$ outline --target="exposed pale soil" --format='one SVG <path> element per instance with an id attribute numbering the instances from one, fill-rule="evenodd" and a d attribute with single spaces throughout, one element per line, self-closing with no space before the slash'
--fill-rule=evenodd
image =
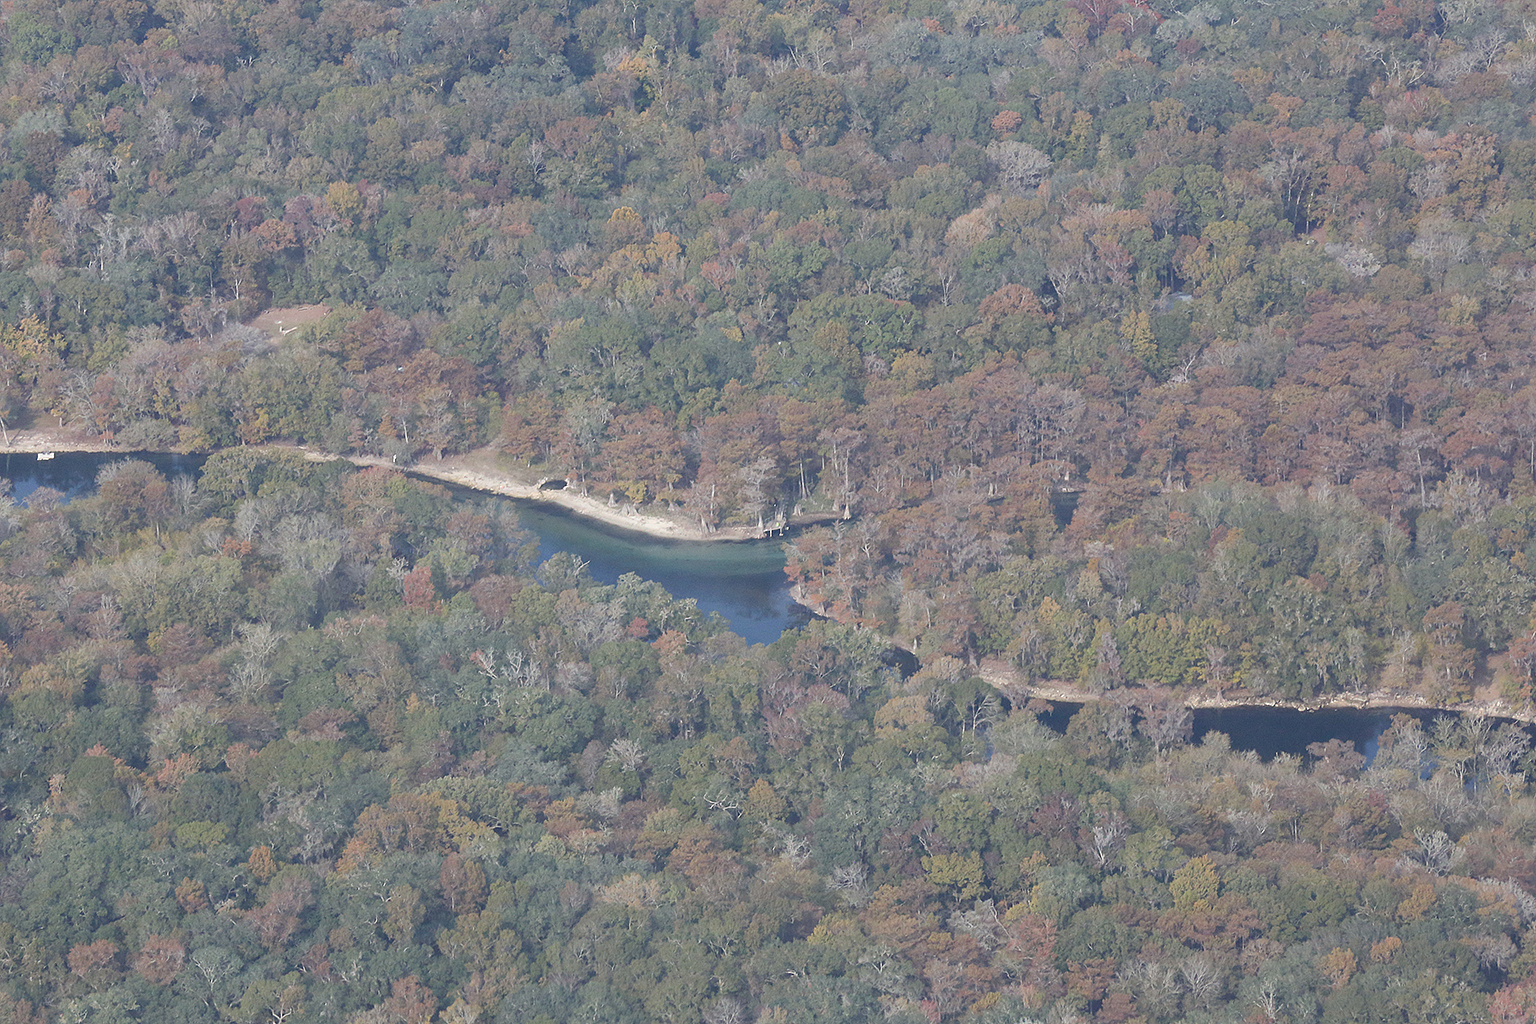
<path id="1" fill-rule="evenodd" d="M 1454 705 L 1439 704 L 1412 690 L 1376 689 L 1356 693 L 1336 694 L 1313 700 L 1287 700 L 1251 694 L 1232 696 L 1203 693 L 1181 693 L 1185 706 L 1194 709 L 1213 709 L 1267 707 L 1304 711 L 1339 710 L 1442 710 L 1460 713 L 1479 712 L 1494 717 L 1536 724 L 1536 711 L 1529 707 L 1521 707 L 1497 695 L 1497 688 L 1489 684 L 1477 688 L 1471 701 Z M 984 659 L 979 666 L 978 675 L 1015 703 L 1034 699 L 1064 703 L 1086 703 L 1098 700 L 1102 695 L 1060 680 L 1028 683 L 1018 671 L 999 659 Z"/>
<path id="2" fill-rule="evenodd" d="M 762 535 L 753 527 L 706 528 L 675 512 L 646 507 L 643 511 L 629 503 L 614 503 L 571 489 L 540 490 L 541 478 L 505 465 L 493 449 L 481 449 L 467 454 L 436 460 L 429 459 L 400 468 L 419 476 L 468 488 L 543 503 L 607 526 L 660 539 L 706 542 L 754 540 Z M 111 440 L 55 430 L 29 429 L 11 431 L 9 446 L 0 443 L 0 452 L 66 452 L 134 454 L 132 450 L 114 444 Z M 342 457 L 358 466 L 390 466 L 390 460 L 381 457 L 338 456 L 298 447 L 309 458 L 324 462 Z"/>
<path id="3" fill-rule="evenodd" d="M 427 460 L 404 468 L 419 476 L 476 490 L 544 503 L 613 528 L 661 539 L 685 541 L 744 541 L 761 536 L 756 529 L 744 527 L 707 530 L 675 512 L 641 511 L 631 504 L 611 503 L 571 489 L 540 490 L 541 478 L 505 465 L 494 450 L 487 448 L 437 461 Z M 1496 717 L 1536 724 L 1536 709 L 1518 706 L 1498 696 L 1497 688 L 1487 681 L 1478 686 L 1471 701 L 1452 707 L 1436 704 L 1414 691 L 1379 689 L 1350 694 L 1337 694 L 1311 701 L 1290 701 L 1251 695 L 1233 697 L 1204 694 L 1185 694 L 1185 705 L 1197 709 L 1272 707 L 1307 711 L 1393 709 L 1477 711 Z M 984 659 L 977 668 L 980 677 L 1018 704 L 1031 699 L 1065 703 L 1087 703 L 1101 696 L 1065 681 L 1030 682 L 1000 659 Z M 120 452 L 126 456 L 133 452 L 98 438 L 82 438 L 69 432 L 30 429 L 10 432 L 10 443 L 0 451 L 23 452 Z M 352 456 L 347 459 L 358 466 L 388 466 L 384 458 Z M 297 449 L 319 462 L 343 457 L 306 449 Z"/>
<path id="4" fill-rule="evenodd" d="M 412 474 L 464 487 L 548 504 L 610 527 L 662 539 L 706 542 L 752 540 L 762 536 L 756 529 L 747 527 L 704 528 L 703 524 L 691 522 L 680 513 L 647 506 L 643 510 L 627 502 L 611 502 L 568 487 L 557 490 L 540 490 L 541 478 L 503 465 L 494 450 L 480 449 L 467 454 L 436 460 L 426 459 L 405 468 Z M 378 457 L 352 457 L 348 459 L 358 465 L 389 465 L 388 460 Z"/>
<path id="5" fill-rule="evenodd" d="M 284 336 L 307 324 L 319 321 L 331 312 L 331 308 L 323 304 L 311 304 L 293 307 L 267 309 L 249 323 L 275 338 Z"/>

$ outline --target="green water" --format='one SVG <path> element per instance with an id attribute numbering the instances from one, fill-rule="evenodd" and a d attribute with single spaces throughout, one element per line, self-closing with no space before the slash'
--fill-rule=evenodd
<path id="1" fill-rule="evenodd" d="M 548 505 L 491 495 L 466 488 L 448 488 L 459 499 L 504 501 L 516 505 L 521 523 L 538 538 L 541 561 L 565 550 L 586 560 L 592 577 L 610 585 L 626 572 L 662 583 L 676 598 L 693 598 L 704 612 L 717 612 L 730 622 L 732 629 L 752 643 L 772 643 L 787 629 L 807 621 L 807 612 L 790 601 L 782 543 L 774 541 L 700 543 L 658 540 L 633 533 L 606 529 Z M 86 453 L 60 453 L 55 459 L 39 462 L 34 454 L 13 453 L 0 460 L 0 473 L 12 480 L 13 493 L 20 501 L 40 486 L 52 487 L 70 498 L 92 493 L 101 466 L 130 457 L 152 462 L 167 476 L 199 473 L 204 459 L 198 456 Z"/>
<path id="2" fill-rule="evenodd" d="M 662 584 L 676 597 L 693 598 L 705 612 L 719 612 L 739 635 L 754 643 L 771 643 L 787 628 L 806 622 L 806 613 L 790 600 L 781 541 L 715 542 L 710 543 L 657 540 L 632 533 L 607 530 L 551 507 L 519 502 L 519 519 L 539 539 L 541 560 L 559 551 L 569 551 L 588 561 L 592 577 L 607 583 L 615 583 L 620 575 L 631 572 Z"/>

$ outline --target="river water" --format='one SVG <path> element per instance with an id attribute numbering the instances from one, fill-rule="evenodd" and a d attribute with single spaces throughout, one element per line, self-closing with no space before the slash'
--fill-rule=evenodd
<path id="1" fill-rule="evenodd" d="M 730 623 L 733 631 L 751 643 L 773 643 L 787 629 L 809 622 L 809 613 L 790 599 L 788 578 L 784 574 L 785 558 L 781 541 L 716 542 L 710 543 L 655 540 L 634 533 L 607 531 L 559 509 L 518 501 L 519 518 L 525 528 L 538 537 L 541 561 L 560 551 L 573 552 L 588 562 L 588 570 L 595 579 L 612 584 L 625 572 L 661 583 L 674 597 L 694 599 L 704 612 L 717 612 Z"/>
<path id="2" fill-rule="evenodd" d="M 451 487 L 452 494 L 470 499 L 513 502 L 523 526 L 538 538 L 541 560 L 566 550 L 586 560 L 592 577 L 610 585 L 629 572 L 657 581 L 676 597 L 694 599 L 704 612 L 719 612 L 737 633 L 752 643 L 772 643 L 787 629 L 805 624 L 810 614 L 790 600 L 782 546 L 776 541 L 702 543 L 656 540 L 637 534 L 607 530 L 553 507 Z M 1390 711 L 1333 711 L 1305 712 L 1268 708 L 1242 708 L 1195 712 L 1194 727 L 1196 738 L 1214 730 L 1228 734 L 1235 749 L 1253 750 L 1266 759 L 1280 753 L 1304 754 L 1309 743 L 1334 739 L 1348 740 L 1369 757 L 1374 756 L 1378 738 L 1391 721 Z M 12 480 L 13 494 L 22 501 L 39 486 L 49 486 L 72 498 L 93 492 L 99 467 L 126 457 L 118 454 L 61 453 L 53 460 L 40 462 L 31 454 L 9 454 L 0 459 L 0 474 Z M 129 456 L 151 462 L 169 477 L 198 473 L 204 460 L 197 456 L 144 454 Z M 1075 706 L 1062 704 L 1050 721 L 1063 728 Z"/>
<path id="3" fill-rule="evenodd" d="M 1199 709 L 1192 712 L 1192 736 L 1197 743 L 1208 733 L 1226 733 L 1233 749 L 1253 751 L 1266 761 L 1279 754 L 1306 755 L 1309 744 L 1337 739 L 1351 743 L 1366 757 L 1368 765 L 1376 755 L 1381 735 L 1390 727 L 1393 715 L 1405 712 L 1388 709 L 1355 710 L 1335 709 L 1311 711 L 1266 707 L 1238 707 L 1218 709 Z M 1041 720 L 1058 732 L 1064 732 L 1072 717 L 1084 705 L 1071 703 L 1059 703 Z M 1421 710 L 1408 710 L 1408 714 L 1426 721 L 1434 714 Z"/>
<path id="4" fill-rule="evenodd" d="M 609 585 L 631 572 L 663 584 L 675 597 L 694 599 L 702 611 L 719 613 L 749 643 L 772 643 L 787 629 L 806 623 L 810 614 L 790 599 L 782 544 L 778 541 L 700 543 L 659 540 L 626 531 L 607 530 L 553 507 L 449 486 L 450 492 L 465 499 L 509 502 L 516 506 L 522 526 L 537 537 L 541 561 L 566 550 L 584 559 L 593 578 Z M 204 458 L 170 454 L 60 453 L 52 460 L 38 461 L 34 454 L 5 454 L 0 474 L 11 479 L 14 497 L 22 501 L 41 485 L 53 488 L 72 498 L 93 492 L 100 467 L 130 457 L 152 463 L 169 478 L 183 474 L 196 475 Z"/>
<path id="5" fill-rule="evenodd" d="M 102 466 L 130 458 L 151 463 L 169 479 L 179 475 L 197 475 L 205 461 L 204 456 L 149 453 L 139 453 L 129 455 L 67 452 L 57 454 L 52 460 L 40 461 L 34 453 L 6 453 L 0 460 L 0 474 L 11 480 L 13 496 L 24 504 L 28 495 L 40 487 L 46 486 L 61 492 L 68 500 L 95 492 L 97 475 Z"/>

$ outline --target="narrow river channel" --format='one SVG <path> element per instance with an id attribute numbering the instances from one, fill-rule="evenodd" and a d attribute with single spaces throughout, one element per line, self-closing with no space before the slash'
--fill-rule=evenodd
<path id="1" fill-rule="evenodd" d="M 661 583 L 674 597 L 694 599 L 704 612 L 717 612 L 731 624 L 731 629 L 750 643 L 773 643 L 786 630 L 809 622 L 809 612 L 791 600 L 781 541 L 709 542 L 658 541 L 630 532 L 609 532 L 563 510 L 504 498 L 495 499 L 516 502 L 522 526 L 538 537 L 542 561 L 563 550 L 584 558 L 594 579 L 611 584 L 627 572 Z"/>
<path id="2" fill-rule="evenodd" d="M 790 599 L 781 545 L 773 541 L 703 543 L 658 540 L 627 532 L 609 531 L 557 508 L 449 486 L 456 498 L 513 502 L 523 526 L 538 538 L 541 561 L 565 550 L 584 559 L 593 578 L 611 585 L 625 572 L 661 582 L 675 597 L 694 599 L 704 612 L 717 612 L 749 643 L 770 643 L 809 620 L 809 613 Z M 1303 754 L 1310 743 L 1335 739 L 1350 741 L 1368 757 L 1374 756 L 1377 738 L 1391 722 L 1390 710 L 1306 712 L 1271 708 L 1233 708 L 1195 713 L 1194 730 L 1196 738 L 1214 730 L 1228 734 L 1235 749 L 1252 750 L 1267 759 L 1281 753 Z M 160 454 L 59 453 L 53 460 L 38 461 L 35 455 L 18 453 L 0 457 L 0 475 L 11 479 L 14 497 L 22 501 L 40 486 L 49 486 L 72 498 L 93 492 L 100 467 L 128 456 L 149 461 L 169 477 L 200 472 L 203 457 Z M 1063 704 L 1051 718 L 1052 725 L 1062 729 L 1076 706 Z"/>
<path id="3" fill-rule="evenodd" d="M 517 508 L 521 524 L 538 539 L 541 562 L 564 550 L 584 559 L 593 578 L 611 585 L 627 572 L 661 583 L 673 596 L 694 599 L 702 611 L 719 613 L 749 643 L 772 643 L 787 629 L 806 623 L 810 614 L 790 599 L 783 549 L 779 541 L 702 543 L 651 539 L 633 532 L 608 530 L 550 506 L 449 486 L 449 491 L 462 500 L 510 502 Z M 150 462 L 168 477 L 198 474 L 204 457 L 168 454 L 60 453 L 50 460 L 39 461 L 34 454 L 17 453 L 0 456 L 0 474 L 11 479 L 14 497 L 21 501 L 40 486 L 50 487 L 72 498 L 92 493 L 100 467 L 129 457 Z"/>

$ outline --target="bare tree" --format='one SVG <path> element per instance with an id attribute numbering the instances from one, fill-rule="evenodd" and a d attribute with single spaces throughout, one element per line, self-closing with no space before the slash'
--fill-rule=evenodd
<path id="1" fill-rule="evenodd" d="M 610 746 L 606 760 L 617 765 L 624 771 L 631 772 L 639 772 L 645 765 L 647 758 L 647 754 L 637 741 L 626 738 L 621 738 L 615 740 Z"/>
<path id="2" fill-rule="evenodd" d="M 988 156 L 998 168 L 999 178 L 1012 191 L 1022 194 L 1038 186 L 1053 165 L 1048 155 L 1028 144 L 1011 140 L 998 140 L 989 144 L 986 150 Z"/>
<path id="3" fill-rule="evenodd" d="M 721 997 L 712 1004 L 702 1015 L 703 1024 L 746 1024 L 748 1016 L 744 1008 L 740 1002 L 730 997 Z"/>
<path id="4" fill-rule="evenodd" d="M 1266 1021 L 1273 1022 L 1278 1020 L 1283 1012 L 1282 1002 L 1279 997 L 1279 986 L 1273 979 L 1264 979 L 1250 1002 L 1255 1009 Z"/>
<path id="5" fill-rule="evenodd" d="M 1204 953 L 1198 953 L 1185 958 L 1180 964 L 1179 973 L 1189 992 L 1190 1000 L 1207 1010 L 1221 994 L 1221 975 L 1212 959 Z"/>
<path id="6" fill-rule="evenodd" d="M 1432 215 L 1421 220 L 1415 239 L 1408 247 L 1407 251 L 1410 256 L 1423 262 L 1431 273 L 1438 275 L 1442 286 L 1451 268 L 1463 262 L 1472 248 L 1466 230 L 1443 215 Z"/>
<path id="7" fill-rule="evenodd" d="M 1418 860 L 1432 872 L 1438 875 L 1446 875 L 1466 857 L 1466 851 L 1447 835 L 1444 831 L 1415 828 L 1414 833 L 1415 839 L 1419 846 Z"/>
<path id="8" fill-rule="evenodd" d="M 1153 745 L 1155 753 L 1159 758 L 1169 748 L 1188 741 L 1193 735 L 1193 715 L 1189 708 L 1166 692 L 1154 692 L 1142 701 L 1138 708 L 1142 717 L 1138 727 L 1140 731 Z"/>

